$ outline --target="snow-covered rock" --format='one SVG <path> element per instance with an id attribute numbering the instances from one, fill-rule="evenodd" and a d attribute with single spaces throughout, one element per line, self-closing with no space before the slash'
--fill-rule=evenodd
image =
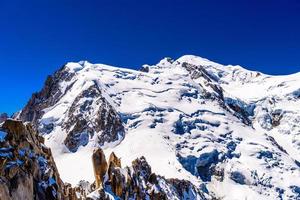
<path id="1" fill-rule="evenodd" d="M 59 174 L 52 156 L 51 150 L 44 145 L 43 138 L 36 133 L 30 124 L 24 124 L 20 121 L 8 119 L 3 122 L 0 126 L 0 199 L 6 200 L 27 199 L 36 199 L 40 200 L 45 199 L 65 199 L 63 191 L 64 187 L 63 183 L 60 178 Z"/>
<path id="2" fill-rule="evenodd" d="M 34 95 L 24 109 L 18 114 L 18 118 L 33 123 L 45 138 L 45 144 L 51 148 L 62 179 L 75 185 L 81 180 L 94 181 L 92 164 L 90 160 L 94 147 L 101 147 L 106 155 L 115 152 L 121 159 L 122 165 L 130 166 L 132 161 L 143 156 L 148 162 L 153 172 L 167 178 L 183 179 L 189 181 L 212 197 L 227 199 L 299 199 L 300 178 L 300 102 L 299 93 L 300 73 L 284 76 L 272 76 L 244 69 L 240 66 L 225 66 L 200 57 L 187 55 L 175 60 L 165 58 L 155 65 L 144 65 L 140 71 L 86 62 L 68 63 L 47 80 L 43 89 Z"/>

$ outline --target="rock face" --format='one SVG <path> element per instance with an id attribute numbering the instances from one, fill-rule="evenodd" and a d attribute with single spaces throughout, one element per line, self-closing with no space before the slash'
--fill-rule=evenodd
<path id="1" fill-rule="evenodd" d="M 7 113 L 1 113 L 0 116 L 0 123 L 4 121 L 9 118 Z"/>
<path id="2" fill-rule="evenodd" d="M 100 149 L 96 149 L 93 153 L 92 159 L 94 171 L 96 183 L 96 188 L 103 187 L 104 177 L 105 174 L 107 170 L 107 163 L 103 150 L 99 148 Z"/>
<path id="3" fill-rule="evenodd" d="M 34 130 L 30 124 L 24 124 L 20 121 L 10 120 L 5 120 L 0 129 L 2 137 L 0 148 L 0 199 L 11 200 L 16 200 L 20 199 L 29 200 L 33 199 L 44 200 L 64 199 L 63 190 L 63 184 L 61 180 L 49 148 L 45 147 L 43 140 Z"/>
<path id="4" fill-rule="evenodd" d="M 85 90 L 76 97 L 69 110 L 68 119 L 64 125 L 64 129 L 66 130 L 68 134 L 64 142 L 68 149 L 74 152 L 81 145 L 85 146 L 88 143 L 89 137 L 93 137 L 94 133 L 101 132 L 103 133 L 98 136 L 97 140 L 99 145 L 104 145 L 105 142 L 109 143 L 115 141 L 119 139 L 119 137 L 123 137 L 124 129 L 122 122 L 116 111 L 102 95 L 102 93 L 95 83 L 86 90 Z M 94 113 L 94 116 L 86 115 L 86 113 Z M 98 107 L 95 112 L 95 108 L 91 105 L 97 105 Z"/>
<path id="5" fill-rule="evenodd" d="M 25 107 L 15 118 L 26 122 L 30 122 L 38 129 L 41 134 L 51 134 L 57 131 L 61 134 L 65 135 L 62 141 L 71 152 L 76 152 L 80 146 L 86 146 L 92 138 L 98 146 L 120 140 L 124 137 L 125 130 L 121 118 L 109 101 L 109 99 L 97 81 L 93 80 L 86 80 L 78 79 L 76 71 L 73 67 L 64 66 L 53 75 L 48 77 L 42 90 L 38 93 L 34 93 Z M 78 67 L 84 67 L 85 62 L 81 62 Z M 59 116 L 55 115 L 60 112 Z"/>
<path id="6" fill-rule="evenodd" d="M 44 113 L 44 109 L 52 106 L 59 101 L 60 98 L 63 94 L 61 90 L 60 89 L 60 82 L 66 81 L 70 81 L 71 79 L 74 75 L 74 73 L 69 73 L 68 71 L 64 70 L 64 66 L 61 69 L 56 72 L 53 76 L 48 76 L 45 82 L 43 89 L 39 92 L 33 94 L 31 98 L 27 104 L 21 112 L 18 117 L 21 120 L 25 122 L 30 122 L 32 123 L 34 127 L 39 127 L 39 120 Z"/>
<path id="7" fill-rule="evenodd" d="M 153 173 L 150 166 L 144 157 L 134 160 L 131 167 L 121 168 L 121 164 L 119 158 L 113 153 L 111 153 L 109 161 L 109 168 L 107 172 L 107 178 L 101 179 L 103 187 L 88 195 L 88 199 L 100 200 L 105 199 L 110 199 L 111 191 L 113 194 L 115 199 L 119 198 L 122 199 L 135 199 L 139 200 L 146 199 L 160 200 L 177 199 L 206 199 L 205 195 L 188 181 L 186 181 L 175 179 L 166 179 Z M 99 166 L 95 167 L 95 175 L 96 183 L 97 185 L 98 174 L 103 174 L 102 170 L 106 168 L 106 162 L 101 162 L 104 163 Z M 103 151 L 100 149 L 94 150 L 93 158 L 103 155 Z M 101 171 L 97 171 L 98 168 Z M 100 156 L 102 158 L 106 157 Z"/>

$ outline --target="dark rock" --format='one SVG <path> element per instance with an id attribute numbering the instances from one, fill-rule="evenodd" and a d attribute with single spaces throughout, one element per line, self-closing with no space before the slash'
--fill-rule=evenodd
<path id="1" fill-rule="evenodd" d="M 266 158 L 272 159 L 273 157 L 273 153 L 269 151 L 265 151 L 261 150 L 263 151 L 258 152 L 257 158 L 259 159 Z"/>
<path id="2" fill-rule="evenodd" d="M 68 134 L 64 142 L 68 149 L 73 152 L 77 151 L 79 146 L 85 146 L 88 142 L 90 137 L 92 137 L 94 133 L 98 132 L 102 132 L 102 134 L 98 136 L 98 143 L 103 146 L 105 142 L 109 143 L 121 139 L 124 135 L 125 130 L 120 116 L 103 96 L 96 83 L 84 91 L 78 96 L 77 96 L 70 109 L 68 116 L 68 120 L 63 126 L 64 129 L 67 130 Z M 82 113 L 90 113 L 96 109 L 96 115 L 85 115 Z M 90 105 L 93 103 L 100 106 L 95 109 Z M 87 99 L 82 104 L 81 99 Z M 93 100 L 88 100 L 90 96 Z"/>
<path id="3" fill-rule="evenodd" d="M 1 131 L 5 131 L 7 135 L 3 144 L 1 144 L 0 157 L 0 186 L 1 198 L 9 200 L 18 199 L 35 199 L 40 200 L 44 199 L 49 200 L 62 199 L 64 198 L 63 193 L 64 186 L 60 178 L 50 150 L 44 146 L 34 128 L 29 124 L 24 124 L 20 121 L 12 120 L 5 120 L 0 129 Z"/>
<path id="4" fill-rule="evenodd" d="M 208 81 L 208 82 L 212 82 L 213 81 L 218 82 L 219 80 L 220 79 L 216 76 L 215 76 L 207 71 L 204 66 L 199 65 L 199 66 L 191 64 L 184 62 L 183 64 L 182 62 L 182 67 L 186 69 L 187 71 L 191 73 L 191 77 L 192 79 L 196 79 L 200 77 L 202 77 Z"/>
<path id="5" fill-rule="evenodd" d="M 230 178 L 237 183 L 244 185 L 245 183 L 246 178 L 245 177 L 243 174 L 237 171 L 235 171 L 230 174 Z"/>
<path id="6" fill-rule="evenodd" d="M 218 157 L 219 153 L 216 149 L 211 152 L 201 154 L 198 158 L 194 156 L 182 157 L 179 155 L 177 155 L 179 161 L 185 169 L 193 174 L 193 175 L 198 176 L 204 181 L 209 181 L 211 180 L 211 176 L 213 175 L 222 176 L 221 172 L 217 172 L 215 169 L 216 164 L 220 161 Z"/>
<path id="7" fill-rule="evenodd" d="M 286 150 L 276 142 L 276 140 L 271 136 L 266 135 L 267 139 L 267 140 L 271 142 L 274 147 L 275 145 L 278 149 L 286 154 L 288 154 Z"/>
<path id="8" fill-rule="evenodd" d="M 294 186 L 290 186 L 290 188 L 295 195 L 293 196 L 297 199 L 300 198 L 300 186 L 298 186 L 292 185 Z"/>
<path id="9" fill-rule="evenodd" d="M 63 81 L 70 81 L 75 74 L 70 72 L 66 70 L 65 66 L 64 66 L 59 70 L 52 76 L 48 76 L 45 82 L 44 86 L 41 91 L 33 94 L 31 98 L 27 104 L 20 113 L 18 117 L 18 119 L 22 120 L 24 122 L 31 122 L 35 128 L 39 127 L 38 121 L 41 117 L 43 114 L 43 109 L 47 108 L 52 106 L 59 101 L 60 97 L 64 94 L 60 91 L 59 87 L 59 83 Z M 72 84 L 69 86 L 72 87 Z"/>
<path id="10" fill-rule="evenodd" d="M 255 104 L 249 104 L 249 105 L 242 101 L 238 99 L 226 98 L 225 97 L 224 102 L 226 107 L 233 111 L 233 115 L 234 115 L 242 120 L 243 123 L 247 125 L 252 125 L 252 123 L 250 119 L 250 117 L 254 115 Z"/>
<path id="11" fill-rule="evenodd" d="M 147 65 L 143 65 L 140 69 L 141 72 L 145 72 L 148 73 L 149 71 L 149 66 Z"/>
<path id="12" fill-rule="evenodd" d="M 217 150 L 213 150 L 212 152 L 205 153 L 201 155 L 200 156 L 197 160 L 196 164 L 197 172 L 202 180 L 205 181 L 210 181 L 211 179 L 212 171 L 212 167 L 214 167 L 214 163 L 215 165 L 218 161 L 218 156 L 219 154 Z"/>
<path id="13" fill-rule="evenodd" d="M 96 188 L 103 187 L 104 183 L 104 176 L 106 172 L 108 167 L 104 152 L 103 151 L 101 148 L 97 148 L 99 149 L 95 149 L 92 156 L 92 159 L 94 171 L 96 182 Z"/>
<path id="14" fill-rule="evenodd" d="M 272 127 L 276 127 L 280 125 L 280 122 L 283 117 L 284 112 L 282 110 L 278 109 L 279 110 L 276 110 L 271 113 Z"/>
<path id="15" fill-rule="evenodd" d="M 7 113 L 1 113 L 0 116 L 0 123 L 8 119 L 9 117 Z"/>
<path id="16" fill-rule="evenodd" d="M 140 199 L 165 200 L 175 197 L 179 199 L 184 199 L 188 193 L 191 199 L 196 199 L 196 197 L 200 197 L 200 199 L 205 199 L 201 191 L 199 190 L 193 185 L 189 181 L 185 181 L 176 179 L 166 179 L 151 172 L 151 168 L 144 157 L 137 159 L 132 162 L 132 166 L 130 169 L 129 167 L 121 168 L 120 160 L 113 152 L 110 157 L 109 167 L 107 171 L 108 179 L 103 179 L 103 187 L 92 193 L 97 196 L 97 199 L 108 199 L 107 193 L 109 193 L 117 198 L 124 199 Z M 104 161 L 104 166 L 97 166 L 104 169 L 106 165 Z M 96 174 L 96 184 L 98 178 Z M 163 184 L 162 186 L 159 184 Z"/>

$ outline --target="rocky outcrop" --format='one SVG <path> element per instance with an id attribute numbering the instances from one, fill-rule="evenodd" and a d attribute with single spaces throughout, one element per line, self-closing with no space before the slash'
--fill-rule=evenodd
<path id="1" fill-rule="evenodd" d="M 101 148 L 97 148 L 99 149 L 94 150 L 92 157 L 92 159 L 94 171 L 96 183 L 96 188 L 103 187 L 104 177 L 105 174 L 107 170 L 107 163 L 104 152 L 103 151 Z"/>
<path id="2" fill-rule="evenodd" d="M 52 106 L 58 102 L 60 98 L 63 94 L 63 91 L 60 90 L 60 83 L 64 81 L 70 81 L 75 74 L 70 72 L 65 69 L 65 65 L 53 75 L 52 76 L 48 76 L 45 82 L 44 86 L 41 91 L 33 94 L 31 98 L 28 102 L 27 104 L 22 110 L 17 117 L 18 119 L 23 121 L 24 122 L 30 122 L 32 123 L 34 127 L 38 128 L 38 122 L 41 117 L 44 113 L 44 109 Z"/>
<path id="3" fill-rule="evenodd" d="M 0 123 L 4 121 L 9 118 L 8 114 L 6 113 L 1 113 L 0 116 Z"/>
<path id="4" fill-rule="evenodd" d="M 2 137 L 0 151 L 0 199 L 10 200 L 21 199 L 27 200 L 36 199 L 45 200 L 64 199 L 63 190 L 63 184 L 61 180 L 51 153 L 51 150 L 46 147 L 43 143 L 43 138 L 38 135 L 30 124 L 24 124 L 20 121 L 12 120 L 6 120 L 0 128 L 0 130 Z"/>
<path id="5" fill-rule="evenodd" d="M 63 124 L 63 128 L 68 132 L 67 136 L 64 142 L 70 151 L 75 152 L 78 148 L 81 145 L 85 146 L 89 141 L 89 137 L 93 137 L 93 133 L 103 132 L 97 136 L 98 143 L 103 146 L 105 142 L 109 143 L 118 140 L 124 136 L 124 127 L 120 117 L 114 108 L 110 104 L 103 96 L 101 90 L 98 88 L 97 83 L 95 83 L 87 89 L 83 91 L 80 95 L 76 97 L 70 108 L 68 112 L 68 120 Z"/>
<path id="6" fill-rule="evenodd" d="M 61 127 L 62 131 L 67 133 L 63 141 L 67 148 L 72 152 L 76 152 L 79 147 L 87 145 L 90 139 L 96 134 L 95 141 L 100 145 L 101 145 L 123 139 L 125 130 L 121 118 L 118 113 L 104 95 L 103 89 L 99 87 L 97 81 L 91 81 L 91 83 L 87 84 L 89 87 L 83 88 L 77 95 L 72 95 L 70 102 L 60 102 L 74 87 L 78 80 L 76 76 L 76 71 L 71 70 L 66 64 L 52 76 L 49 75 L 41 91 L 33 94 L 26 106 L 15 117 L 15 118 L 24 122 L 31 122 L 36 129 L 43 134 L 50 134 L 57 126 Z M 43 119 L 45 113 L 50 109 L 57 106 L 59 104 L 69 105 L 63 108 L 67 109 L 63 111 L 64 115 L 60 115 L 61 120 L 56 119 L 59 116 L 51 116 Z M 80 63 L 79 66 L 84 67 L 84 63 Z"/>
<path id="7" fill-rule="evenodd" d="M 121 159 L 116 156 L 114 152 L 113 151 L 110 155 L 109 160 L 109 166 L 116 167 L 122 168 L 121 167 Z"/>
<path id="8" fill-rule="evenodd" d="M 74 187 L 71 186 L 73 185 L 66 183 L 64 186 L 64 199 L 67 200 L 83 200 L 87 198 L 87 195 L 93 191 L 95 191 L 95 184 L 90 184 L 89 182 L 85 181 L 80 181 L 78 185 Z"/>
<path id="9" fill-rule="evenodd" d="M 159 176 L 153 173 L 150 166 L 144 157 L 139 158 L 133 161 L 131 167 L 121 168 L 120 159 L 113 153 L 111 153 L 109 161 L 109 167 L 106 173 L 106 178 L 100 180 L 98 174 L 103 174 L 103 170 L 106 168 L 106 162 L 102 162 L 104 166 L 94 166 L 95 170 L 96 185 L 98 180 L 103 181 L 99 184 L 104 186 L 101 188 L 88 195 L 87 199 L 109 199 L 110 190 L 116 198 L 125 199 L 151 199 L 155 200 L 180 199 L 205 199 L 203 192 L 198 189 L 188 181 L 186 181 L 175 179 L 167 179 L 161 176 Z M 104 158 L 102 149 L 96 149 L 92 158 L 99 157 Z M 100 162 L 97 163 L 101 165 Z"/>
<path id="10" fill-rule="evenodd" d="M 198 189 L 188 181 L 173 179 L 166 179 L 153 173 L 150 166 L 144 157 L 134 160 L 131 167 L 121 168 L 121 160 L 113 152 L 109 157 L 108 163 L 101 148 L 96 149 L 93 154 L 92 159 L 95 175 L 95 184 L 90 184 L 86 182 L 81 182 L 78 186 L 73 187 L 69 184 L 64 184 L 61 180 L 54 161 L 52 157 L 51 150 L 45 147 L 43 137 L 39 136 L 32 126 L 28 123 L 24 124 L 20 121 L 12 120 L 6 120 L 0 128 L 2 137 L 0 152 L 0 168 L 1 172 L 0 183 L 0 189 L 1 199 L 6 199 L 10 200 L 21 199 L 29 200 L 33 199 L 50 200 L 63 199 L 70 200 L 93 199 L 110 199 L 111 192 L 117 197 L 121 199 L 151 199 L 155 200 L 175 198 L 180 199 L 205 199 L 203 192 Z"/>
<path id="11" fill-rule="evenodd" d="M 205 80 L 204 83 L 203 94 L 204 98 L 215 100 L 217 100 L 223 108 L 227 110 L 242 121 L 244 124 L 248 125 L 252 125 L 251 117 L 254 115 L 253 111 L 255 107 L 253 103 L 249 105 L 238 99 L 234 99 L 226 97 L 224 97 L 224 91 L 222 87 L 221 87 L 219 83 L 222 82 L 218 76 L 214 74 L 207 71 L 205 66 L 189 64 L 189 63 L 184 62 L 180 65 L 184 68 L 189 72 L 192 79 L 197 79 L 201 78 Z"/>
<path id="12" fill-rule="evenodd" d="M 190 71 L 191 77 L 192 79 L 196 79 L 200 77 L 203 77 L 206 81 L 210 82 L 215 81 L 216 83 L 219 79 L 218 77 L 214 75 L 209 73 L 205 68 L 207 66 L 195 65 L 188 63 L 184 62 L 181 64 L 183 68 L 185 68 L 189 73 Z"/>

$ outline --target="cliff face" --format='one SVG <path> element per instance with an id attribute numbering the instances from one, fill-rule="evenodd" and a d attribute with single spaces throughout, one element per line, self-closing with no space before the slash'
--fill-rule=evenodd
<path id="1" fill-rule="evenodd" d="M 125 129 L 122 123 L 121 118 L 109 101 L 103 87 L 98 81 L 83 77 L 78 77 L 77 69 L 71 67 L 66 65 L 59 70 L 53 75 L 48 77 L 41 91 L 33 94 L 31 98 L 26 105 L 15 118 L 27 122 L 31 122 L 35 128 L 37 128 L 41 134 L 58 134 L 63 135 L 58 143 L 62 143 L 72 152 L 76 152 L 80 146 L 87 146 L 91 137 L 96 145 L 102 145 L 120 140 L 124 137 Z M 86 65 L 84 61 L 76 67 L 82 68 Z"/>
<path id="2" fill-rule="evenodd" d="M 0 134 L 1 138 L 0 145 L 0 199 L 11 200 L 23 199 L 24 200 L 33 200 L 31 199 L 41 200 L 48 199 L 46 200 L 63 199 L 63 184 L 61 180 L 51 153 L 51 150 L 44 145 L 42 137 L 38 136 L 30 124 L 24 124 L 20 121 L 12 120 L 9 119 L 4 121 L 0 127 Z"/>
<path id="3" fill-rule="evenodd" d="M 21 120 L 26 122 L 29 121 L 33 124 L 34 127 L 38 127 L 38 121 L 44 113 L 43 109 L 52 106 L 56 103 L 57 103 L 59 99 L 63 94 L 59 88 L 59 83 L 61 82 L 70 80 L 74 75 L 74 73 L 67 73 L 69 72 L 63 70 L 63 66 L 61 69 L 57 71 L 54 75 L 50 76 L 48 76 L 45 82 L 44 86 L 40 92 L 34 93 L 32 95 L 26 106 L 21 110 L 23 111 L 19 113 L 18 118 Z"/>

